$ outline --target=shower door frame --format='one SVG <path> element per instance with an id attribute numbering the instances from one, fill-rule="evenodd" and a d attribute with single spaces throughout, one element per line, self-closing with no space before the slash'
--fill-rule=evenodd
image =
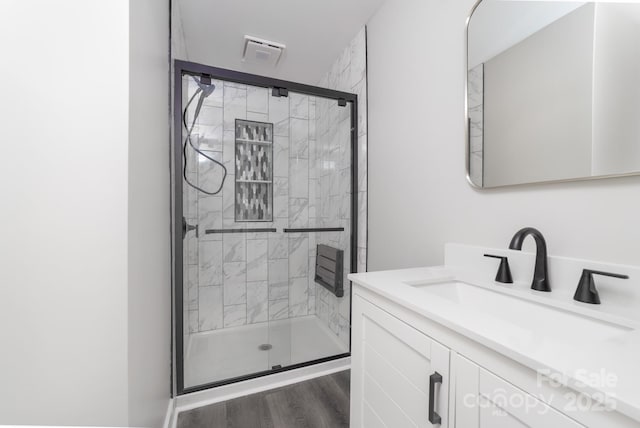
<path id="1" fill-rule="evenodd" d="M 358 180 L 358 126 L 357 95 L 345 92 L 220 68 L 174 59 L 173 125 L 174 133 L 172 152 L 173 159 L 171 163 L 173 183 L 172 188 L 172 262 L 173 293 L 172 298 L 172 396 L 187 394 L 216 387 L 343 358 L 351 355 L 351 327 L 349 331 L 349 352 L 275 369 L 268 370 L 186 388 L 184 386 L 184 321 L 183 300 L 184 296 L 183 265 L 183 241 L 182 232 L 183 206 L 183 168 L 182 81 L 183 75 L 200 76 L 207 76 L 213 79 L 272 89 L 276 88 L 311 96 L 321 97 L 335 100 L 340 103 L 345 102 L 350 104 L 351 124 L 351 200 L 350 273 L 357 271 Z M 349 327 L 351 325 L 352 302 L 350 301 Z"/>

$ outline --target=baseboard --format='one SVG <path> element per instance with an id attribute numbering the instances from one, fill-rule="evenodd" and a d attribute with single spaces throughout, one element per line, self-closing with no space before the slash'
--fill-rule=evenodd
<path id="1" fill-rule="evenodd" d="M 229 400 L 235 398 L 273 389 L 349 369 L 351 360 L 349 356 L 348 357 L 277 373 L 271 375 L 239 382 L 189 394 L 178 396 L 175 400 L 175 407 L 173 411 L 174 426 L 164 428 L 174 428 L 179 413 L 207 405 Z"/>
<path id="2" fill-rule="evenodd" d="M 169 401 L 163 425 L 163 428 L 174 428 L 176 425 L 176 420 L 175 403 L 175 399 L 171 398 Z"/>

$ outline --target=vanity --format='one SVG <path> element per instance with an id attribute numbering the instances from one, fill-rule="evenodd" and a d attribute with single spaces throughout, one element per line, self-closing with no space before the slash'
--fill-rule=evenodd
<path id="1" fill-rule="evenodd" d="M 351 427 L 457 427 L 461 428 L 572 427 L 640 427 L 640 291 L 640 268 L 553 256 L 548 256 L 550 292 L 531 290 L 536 254 L 506 249 L 495 249 L 456 244 L 446 244 L 444 266 L 351 274 L 353 300 L 352 321 Z M 628 280 L 606 277 L 596 277 L 602 304 L 590 304 L 573 300 L 583 269 L 613 272 L 630 276 Z M 499 263 L 483 255 L 488 253 L 508 258 L 513 280 L 511 284 L 494 281 Z"/>
<path id="2" fill-rule="evenodd" d="M 544 239 L 537 229 L 524 228 L 502 249 L 447 243 L 443 266 L 351 274 L 352 296 L 351 428 L 453 427 L 460 428 L 607 428 L 640 427 L 640 267 L 548 256 Z M 597 2 L 485 1 L 477 2 L 467 22 L 466 101 L 466 157 L 467 179 L 476 192 L 505 187 L 636 175 L 640 173 L 638 72 L 640 65 L 640 6 L 636 3 Z M 524 239 L 530 235 L 536 240 L 536 254 L 521 251 Z M 553 220 L 566 223 L 576 220 L 557 211 Z"/>

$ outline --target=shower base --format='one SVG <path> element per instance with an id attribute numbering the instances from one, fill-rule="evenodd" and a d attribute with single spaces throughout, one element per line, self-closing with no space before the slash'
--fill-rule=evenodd
<path id="1" fill-rule="evenodd" d="M 314 315 L 302 317 L 228 328 L 206 332 L 191 334 L 188 339 L 184 362 L 185 386 L 187 388 L 270 370 L 275 366 L 284 367 L 341 354 L 348 352 L 348 345 L 343 343 Z M 273 346 L 268 351 L 259 348 L 266 344 Z"/>

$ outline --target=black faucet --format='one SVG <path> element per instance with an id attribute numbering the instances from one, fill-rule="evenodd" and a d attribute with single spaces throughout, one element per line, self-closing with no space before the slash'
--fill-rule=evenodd
<path id="1" fill-rule="evenodd" d="M 547 292 L 551 292 L 551 289 L 548 277 L 547 253 L 546 242 L 541 232 L 534 228 L 527 227 L 518 231 L 513 237 L 510 243 L 509 248 L 513 250 L 521 250 L 524 239 L 529 235 L 533 237 L 536 243 L 536 255 L 534 275 L 531 287 L 534 290 Z"/>

